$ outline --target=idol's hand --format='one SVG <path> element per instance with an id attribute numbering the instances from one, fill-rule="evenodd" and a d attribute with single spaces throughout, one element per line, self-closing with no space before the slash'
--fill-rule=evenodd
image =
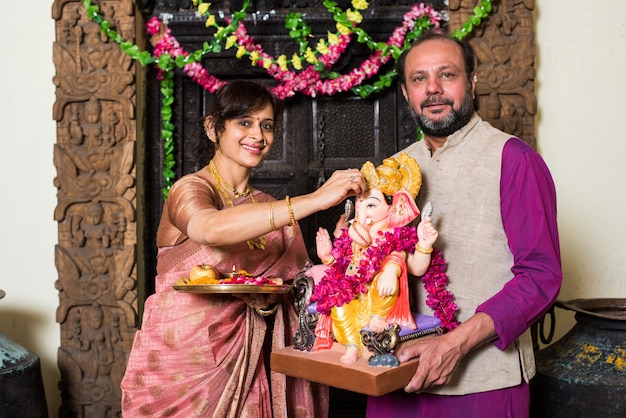
<path id="1" fill-rule="evenodd" d="M 393 295 L 397 292 L 398 288 L 398 277 L 400 273 L 398 270 L 399 266 L 395 263 L 388 262 L 383 269 L 378 279 L 378 285 L 377 289 L 380 296 L 384 297 Z"/>
<path id="2" fill-rule="evenodd" d="M 335 238 L 339 238 L 341 235 L 344 229 L 348 228 L 350 225 L 348 221 L 346 219 L 346 214 L 342 214 L 341 216 L 340 214 L 340 218 L 336 225 L 334 230 L 333 235 Z"/>
<path id="3" fill-rule="evenodd" d="M 319 228 L 316 237 L 316 244 L 317 254 L 321 261 L 331 260 L 332 256 L 332 242 L 329 234 L 327 230 L 323 228 Z"/>
<path id="4" fill-rule="evenodd" d="M 438 237 L 438 232 L 432 224 L 432 219 L 429 217 L 419 222 L 417 229 L 417 233 L 420 247 L 424 249 L 428 249 L 432 247 Z"/>

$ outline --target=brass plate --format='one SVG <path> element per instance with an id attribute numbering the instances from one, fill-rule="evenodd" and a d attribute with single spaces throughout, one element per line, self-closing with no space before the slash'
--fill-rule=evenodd
<path id="1" fill-rule="evenodd" d="M 184 284 L 182 285 L 174 285 L 173 288 L 178 291 L 183 292 L 201 294 L 227 294 L 240 293 L 244 294 L 263 293 L 272 293 L 281 294 L 288 293 L 291 289 L 293 285 L 264 285 L 242 284 L 210 284 L 190 285 Z"/>

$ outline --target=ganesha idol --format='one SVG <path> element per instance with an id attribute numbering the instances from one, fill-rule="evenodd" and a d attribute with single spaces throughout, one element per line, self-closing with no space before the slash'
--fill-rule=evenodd
<path id="1" fill-rule="evenodd" d="M 331 348 L 335 341 L 346 348 L 340 360 L 347 365 L 354 363 L 363 355 L 362 330 L 366 328 L 374 332 L 380 332 L 393 325 L 415 330 L 417 326 L 410 308 L 407 270 L 418 276 L 425 273 L 430 266 L 432 247 L 438 235 L 429 217 L 421 220 L 417 227 L 410 226 L 420 213 L 414 201 L 422 183 L 420 168 L 416 161 L 404 152 L 394 158 L 385 159 L 378 168 L 368 161 L 360 168 L 368 187 L 367 191 L 355 198 L 355 217 L 333 242 L 327 230 L 320 228 L 316 236 L 317 254 L 326 267 L 323 277 L 316 283 L 310 301 L 315 304 L 319 316 L 315 329 L 315 339 L 312 352 Z"/>

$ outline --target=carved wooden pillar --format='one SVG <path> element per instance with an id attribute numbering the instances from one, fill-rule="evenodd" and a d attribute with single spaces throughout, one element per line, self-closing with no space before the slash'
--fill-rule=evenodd
<path id="1" fill-rule="evenodd" d="M 476 87 L 480 115 L 496 127 L 506 132 L 519 136 L 532 146 L 536 148 L 535 125 L 535 116 L 537 112 L 537 105 L 534 89 L 535 72 L 534 65 L 535 51 L 533 14 L 536 0 L 494 0 L 492 13 L 482 24 L 474 29 L 469 40 L 475 51 L 478 59 L 478 67 L 477 71 L 478 81 Z M 473 12 L 478 0 L 450 0 L 449 10 L 450 16 L 450 27 L 459 28 Z"/>
<path id="2" fill-rule="evenodd" d="M 136 326 L 137 313 L 136 206 L 136 101 L 135 63 L 101 33 L 99 25 L 88 20 L 81 1 L 58 0 L 53 4 L 52 13 L 56 23 L 56 41 L 53 47 L 56 94 L 53 116 L 57 123 L 57 141 L 54 151 L 54 161 L 57 171 L 54 183 L 58 190 L 58 202 L 53 216 L 58 223 L 58 243 L 54 254 L 59 277 L 54 286 L 59 290 L 59 305 L 56 318 L 61 327 L 61 346 L 58 351 L 58 363 L 61 373 L 60 388 L 63 402 L 59 416 L 96 417 L 118 416 L 120 409 L 120 383 Z M 131 41 L 135 39 L 135 20 L 134 5 L 131 0 L 120 0 L 101 3 L 101 12 L 124 38 Z"/>

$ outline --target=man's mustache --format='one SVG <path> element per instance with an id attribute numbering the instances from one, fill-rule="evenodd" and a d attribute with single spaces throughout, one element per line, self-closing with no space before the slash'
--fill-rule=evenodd
<path id="1" fill-rule="evenodd" d="M 421 110 L 431 105 L 447 105 L 451 106 L 453 105 L 453 101 L 449 99 L 444 98 L 440 96 L 432 96 L 421 102 L 420 106 Z"/>

